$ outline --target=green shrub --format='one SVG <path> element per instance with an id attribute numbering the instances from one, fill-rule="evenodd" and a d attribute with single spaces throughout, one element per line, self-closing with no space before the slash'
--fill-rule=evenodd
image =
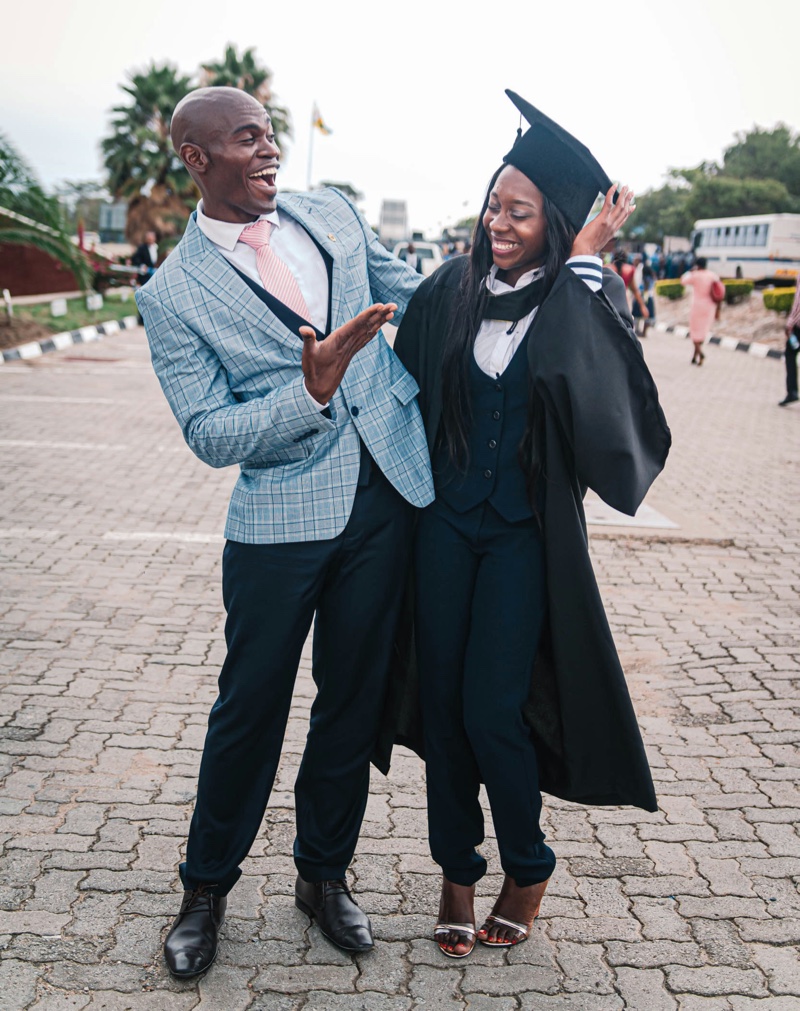
<path id="1" fill-rule="evenodd" d="M 778 289 L 766 290 L 763 295 L 763 301 L 765 308 L 778 312 L 788 312 L 792 306 L 796 292 L 796 288 L 780 288 Z"/>
<path id="2" fill-rule="evenodd" d="M 678 279 L 665 279 L 656 281 L 656 294 L 663 297 L 673 300 L 682 298 L 684 294 L 684 287 Z"/>
<path id="3" fill-rule="evenodd" d="M 738 279 L 725 279 L 723 282 L 726 291 L 725 302 L 728 304 L 735 304 L 741 301 L 750 295 L 754 288 L 754 282 L 750 280 Z"/>

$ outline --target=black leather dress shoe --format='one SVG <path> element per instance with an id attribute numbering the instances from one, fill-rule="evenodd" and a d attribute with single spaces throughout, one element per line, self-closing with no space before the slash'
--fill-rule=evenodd
<path id="1" fill-rule="evenodd" d="M 175 919 L 165 941 L 164 948 L 165 959 L 172 975 L 179 978 L 188 978 L 203 973 L 213 962 L 217 953 L 219 929 L 223 926 L 227 899 L 210 893 L 202 886 L 195 890 L 186 890 L 179 914 Z"/>
<path id="2" fill-rule="evenodd" d="M 779 401 L 779 406 L 785 406 L 792 403 L 797 402 L 799 398 L 797 395 L 788 394 L 780 403 Z"/>
<path id="3" fill-rule="evenodd" d="M 316 919 L 322 933 L 337 946 L 348 952 L 363 952 L 373 949 L 374 943 L 369 918 L 358 906 L 352 897 L 344 880 L 333 880 L 310 884 L 298 876 L 295 887 L 295 905 L 312 919 Z"/>

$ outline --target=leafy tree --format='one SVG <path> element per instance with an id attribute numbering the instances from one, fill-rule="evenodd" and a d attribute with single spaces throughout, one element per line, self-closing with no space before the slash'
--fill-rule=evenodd
<path id="1" fill-rule="evenodd" d="M 459 220 L 454 227 L 460 229 L 467 229 L 472 234 L 477 223 L 478 215 L 470 215 Z"/>
<path id="2" fill-rule="evenodd" d="M 292 134 L 289 111 L 274 102 L 271 87 L 272 72 L 257 60 L 254 48 L 245 49 L 240 57 L 234 44 L 227 44 L 223 59 L 218 62 L 202 63 L 201 83 L 205 86 L 225 86 L 239 88 L 255 98 L 268 110 L 279 147 L 283 138 L 291 138 Z"/>
<path id="3" fill-rule="evenodd" d="M 723 175 L 742 179 L 776 180 L 784 185 L 790 194 L 800 197 L 800 136 L 794 135 L 787 125 L 780 123 L 773 130 L 767 130 L 756 127 L 749 132 L 737 134 L 737 142 L 725 150 L 722 171 Z"/>
<path id="4" fill-rule="evenodd" d="M 637 197 L 637 209 L 623 230 L 623 236 L 660 243 L 665 235 L 689 235 L 696 219 L 774 213 L 800 212 L 800 143 L 785 126 L 780 125 L 771 131 L 755 130 L 738 136 L 738 142 L 726 150 L 723 167 L 711 162 L 704 162 L 694 167 L 671 169 L 668 174 L 669 182 L 661 188 L 648 191 Z M 789 184 L 796 177 L 799 187 L 793 190 Z"/>
<path id="5" fill-rule="evenodd" d="M 715 175 L 719 172 L 719 166 L 714 162 L 708 162 L 704 161 L 694 167 L 688 168 L 670 168 L 666 174 L 669 179 L 674 180 L 676 184 L 680 185 L 684 184 L 693 185 L 698 179 Z"/>
<path id="6" fill-rule="evenodd" d="M 691 191 L 687 186 L 682 188 L 672 185 L 665 185 L 658 189 L 648 191 L 636 197 L 636 210 L 623 229 L 623 236 L 646 242 L 661 243 L 665 235 L 688 236 L 695 220 L 687 206 Z"/>
<path id="7" fill-rule="evenodd" d="M 149 229 L 166 236 L 180 231 L 198 194 L 193 182 L 171 145 L 169 129 L 172 112 L 177 104 L 191 89 L 190 77 L 182 75 L 172 64 L 157 65 L 153 63 L 143 71 L 129 74 L 130 83 L 122 85 L 132 104 L 115 106 L 112 110 L 112 133 L 101 143 L 110 191 L 117 199 L 128 199 L 129 209 L 126 236 L 130 242 L 139 243 Z"/>
<path id="8" fill-rule="evenodd" d="M 732 178 L 719 174 L 699 177 L 691 188 L 686 207 L 692 219 L 789 212 L 800 210 L 800 198 L 793 197 L 783 183 L 775 179 Z"/>
<path id="9" fill-rule="evenodd" d="M 71 240 L 61 206 L 56 198 L 45 193 L 32 171 L 5 136 L 0 133 L 0 207 L 10 213 L 5 220 L 11 223 L 0 228 L 0 243 L 31 246 L 46 252 L 71 271 L 82 289 L 90 288 L 92 272 L 86 258 Z"/>

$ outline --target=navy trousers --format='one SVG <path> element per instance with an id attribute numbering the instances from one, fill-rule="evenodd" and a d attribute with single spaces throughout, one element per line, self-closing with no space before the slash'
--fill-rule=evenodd
<path id="1" fill-rule="evenodd" d="M 484 823 L 479 797 L 480 782 L 485 782 L 503 869 L 521 888 L 545 880 L 552 874 L 556 857 L 546 844 L 539 824 L 542 804 L 535 750 L 521 711 L 527 697 L 546 605 L 544 552 L 538 525 L 534 519 L 509 524 L 487 502 L 459 515 L 439 499 L 421 514 L 415 544 L 417 650 L 421 688 L 428 796 L 429 837 L 432 856 L 449 881 L 472 886 L 486 872 L 486 862 L 476 849 L 484 839 Z"/>
<path id="2" fill-rule="evenodd" d="M 219 679 L 219 695 L 211 710 L 200 770 L 196 804 L 190 828 L 186 863 L 180 866 L 184 887 L 211 886 L 214 893 L 225 895 L 240 877 L 240 866 L 259 830 L 278 766 L 301 651 L 314 618 L 313 677 L 318 690 L 312 706 L 307 741 L 295 785 L 297 833 L 293 855 L 300 875 L 309 882 L 343 878 L 354 852 L 368 796 L 370 762 L 384 700 L 388 668 L 410 550 L 412 509 L 373 465 L 367 481 L 358 487 L 352 513 L 343 534 L 329 541 L 260 545 L 227 542 L 223 556 L 223 594 L 227 615 L 225 631 L 228 651 Z"/>

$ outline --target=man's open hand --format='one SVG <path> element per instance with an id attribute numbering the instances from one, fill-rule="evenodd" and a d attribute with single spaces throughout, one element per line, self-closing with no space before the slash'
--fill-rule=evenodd
<path id="1" fill-rule="evenodd" d="M 303 339 L 302 367 L 306 388 L 311 397 L 320 403 L 328 403 L 338 387 L 352 358 L 373 338 L 384 324 L 391 320 L 397 307 L 394 303 L 384 304 L 375 304 L 362 311 L 354 318 L 335 330 L 323 341 L 317 341 L 314 330 L 309 327 L 301 327 L 299 332 Z"/>

